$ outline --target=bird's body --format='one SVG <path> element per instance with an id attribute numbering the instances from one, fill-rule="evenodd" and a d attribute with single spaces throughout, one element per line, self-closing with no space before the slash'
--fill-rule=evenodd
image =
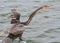
<path id="1" fill-rule="evenodd" d="M 11 28 L 9 28 L 8 33 L 10 34 L 4 39 L 4 40 L 3 39 L 1 43 L 12 43 L 12 41 L 14 41 L 18 36 L 20 40 L 23 40 L 21 38 L 24 31 L 25 29 L 24 26 L 26 26 L 29 25 L 30 22 L 31 22 L 31 21 L 34 16 L 36 14 L 36 12 L 44 8 L 49 6 L 48 6 L 45 5 L 45 6 L 43 6 L 35 10 L 34 12 L 32 12 L 32 14 L 29 16 L 29 19 L 26 22 L 20 22 L 21 23 L 15 24 L 16 23 L 16 21 L 14 22 L 14 24 L 11 26 Z M 7 39 L 5 40 L 5 39 Z M 7 40 L 9 40 L 7 41 Z M 8 41 L 10 41 L 8 42 Z"/>
<path id="2" fill-rule="evenodd" d="M 23 24 L 12 24 L 12 26 L 13 27 L 9 28 L 8 33 L 9 31 L 9 35 L 5 38 L 2 40 L 0 40 L 0 43 L 11 43 L 18 37 L 19 37 L 20 34 L 24 32 L 25 29 Z"/>
<path id="3" fill-rule="evenodd" d="M 24 32 L 25 28 L 26 27 L 22 24 L 11 24 L 11 28 L 9 28 L 8 32 L 14 34 L 14 35 L 19 34 L 22 32 Z"/>

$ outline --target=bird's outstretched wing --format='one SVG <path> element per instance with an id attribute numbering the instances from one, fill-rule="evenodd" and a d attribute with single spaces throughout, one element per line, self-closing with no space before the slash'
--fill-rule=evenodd
<path id="1" fill-rule="evenodd" d="M 39 10 L 44 9 L 42 8 L 48 9 L 49 6 L 47 5 L 37 8 L 35 11 L 33 11 L 26 22 L 21 22 L 21 24 L 28 25 L 31 21 L 32 19 L 36 14 Z"/>

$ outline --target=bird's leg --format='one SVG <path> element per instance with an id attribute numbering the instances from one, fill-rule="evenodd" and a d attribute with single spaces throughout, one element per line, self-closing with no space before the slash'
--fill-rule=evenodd
<path id="1" fill-rule="evenodd" d="M 19 42 L 22 41 L 23 41 L 22 36 L 23 33 L 22 33 L 20 34 L 19 35 Z"/>

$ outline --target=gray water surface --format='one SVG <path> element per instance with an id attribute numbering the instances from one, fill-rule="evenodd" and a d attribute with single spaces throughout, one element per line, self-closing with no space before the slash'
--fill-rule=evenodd
<path id="1" fill-rule="evenodd" d="M 9 27 L 10 23 L 10 20 L 7 18 L 6 17 L 12 8 L 16 8 L 19 13 L 21 13 L 21 21 L 26 21 L 28 19 L 28 15 L 30 15 L 32 11 L 35 11 L 33 10 L 41 6 L 46 5 L 53 5 L 47 10 L 41 10 L 41 14 L 40 11 L 39 11 L 35 17 L 33 19 L 29 25 L 27 26 L 25 31 L 23 35 L 23 39 L 27 41 L 27 43 L 60 43 L 60 0 L 0 0 L 0 30 L 3 30 Z M 3 36 L 4 36 L 4 35 L 3 34 Z M 1 37 L 1 39 L 2 39 L 2 38 Z M 17 41 L 17 43 L 18 43 L 18 42 Z"/>

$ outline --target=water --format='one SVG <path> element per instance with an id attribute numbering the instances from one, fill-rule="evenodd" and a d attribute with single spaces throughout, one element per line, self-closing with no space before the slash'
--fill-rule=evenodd
<path id="1" fill-rule="evenodd" d="M 38 8 L 38 7 L 48 4 L 46 5 L 51 5 L 51 7 L 47 10 L 42 10 L 40 14 L 40 11 L 38 12 L 36 16 L 35 16 L 31 22 L 27 27 L 26 30 L 23 35 L 23 39 L 27 41 L 27 43 L 60 43 L 60 0 L 0 0 L 0 30 L 1 30 L 5 29 L 9 27 L 9 21 L 11 21 L 7 18 L 6 17 L 8 13 L 9 13 L 12 8 L 16 8 L 18 11 L 19 12 L 21 13 L 21 21 L 26 21 L 28 18 L 28 14 L 29 16 L 31 12 L 35 10 L 34 9 Z M 18 43 L 17 41 L 16 43 Z M 2 37 L 1 38 L 2 40 Z"/>

